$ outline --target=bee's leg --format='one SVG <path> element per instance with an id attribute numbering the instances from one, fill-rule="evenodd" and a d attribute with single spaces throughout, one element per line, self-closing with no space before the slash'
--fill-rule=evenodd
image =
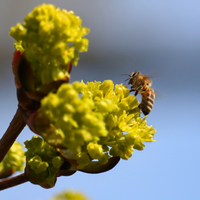
<path id="1" fill-rule="evenodd" d="M 140 86 L 136 89 L 133 90 L 136 91 L 134 95 L 137 96 L 137 95 L 140 91 L 141 94 L 141 90 L 143 86 Z"/>
<path id="2" fill-rule="evenodd" d="M 137 89 L 137 91 L 140 91 L 141 93 L 141 90 L 143 86 L 144 85 L 140 85 Z"/>
<path id="3" fill-rule="evenodd" d="M 130 92 L 136 91 L 136 89 L 132 86 L 130 90 Z"/>
<path id="4" fill-rule="evenodd" d="M 139 92 L 139 90 L 134 88 L 132 85 L 130 92 L 134 92 L 135 91 L 134 97 L 135 95 L 136 97 Z"/>

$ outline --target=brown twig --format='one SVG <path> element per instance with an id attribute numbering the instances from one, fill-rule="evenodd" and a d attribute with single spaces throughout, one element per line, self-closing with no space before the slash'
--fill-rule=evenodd
<path id="1" fill-rule="evenodd" d="M 14 116 L 8 128 L 3 136 L 0 141 L 0 162 L 2 161 L 10 148 L 14 142 L 25 126 L 27 124 L 24 121 L 21 111 L 20 112 L 19 108 L 18 108 L 15 115 Z"/>
<path id="2" fill-rule="evenodd" d="M 17 176 L 5 179 L 0 181 L 0 190 L 2 190 L 13 187 L 14 186 L 27 182 L 28 180 L 24 173 L 21 174 Z"/>
<path id="3" fill-rule="evenodd" d="M 0 191 L 6 189 L 13 187 L 18 185 L 29 181 L 25 174 L 26 173 L 23 173 L 19 175 L 14 177 L 4 179 L 0 181 Z M 75 173 L 77 171 L 71 170 L 61 170 L 57 173 L 57 177 L 64 176 L 69 176 Z"/>

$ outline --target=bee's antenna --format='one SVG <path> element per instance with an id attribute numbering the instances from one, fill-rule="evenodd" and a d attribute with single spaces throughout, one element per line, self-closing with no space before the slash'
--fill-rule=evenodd
<path id="1" fill-rule="evenodd" d="M 128 75 L 130 77 L 132 76 L 128 74 L 122 74 L 122 73 L 119 75 Z M 124 80 L 126 81 L 130 79 L 129 77 L 128 79 Z"/>
<path id="2" fill-rule="evenodd" d="M 124 74 L 120 73 L 120 75 L 128 75 L 130 77 L 132 76 L 129 74 Z"/>
<path id="3" fill-rule="evenodd" d="M 124 81 L 130 80 L 130 78 L 129 78 Z"/>

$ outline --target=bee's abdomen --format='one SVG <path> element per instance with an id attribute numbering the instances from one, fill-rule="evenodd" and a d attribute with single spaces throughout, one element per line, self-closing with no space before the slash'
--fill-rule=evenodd
<path id="1" fill-rule="evenodd" d="M 142 111 L 144 115 L 148 115 L 151 111 L 152 110 L 155 97 L 155 95 L 153 89 L 150 89 L 149 87 L 149 89 L 142 93 L 141 92 L 142 97 L 142 101 L 140 105 L 139 106 L 139 107 Z"/>

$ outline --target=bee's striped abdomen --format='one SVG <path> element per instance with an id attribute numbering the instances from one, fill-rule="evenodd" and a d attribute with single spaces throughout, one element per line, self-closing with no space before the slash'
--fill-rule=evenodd
<path id="1" fill-rule="evenodd" d="M 148 115 L 151 111 L 152 110 L 155 97 L 155 95 L 153 89 L 149 88 L 148 89 L 141 93 L 142 97 L 142 101 L 140 105 L 139 106 L 139 107 L 142 111 L 144 115 Z"/>

